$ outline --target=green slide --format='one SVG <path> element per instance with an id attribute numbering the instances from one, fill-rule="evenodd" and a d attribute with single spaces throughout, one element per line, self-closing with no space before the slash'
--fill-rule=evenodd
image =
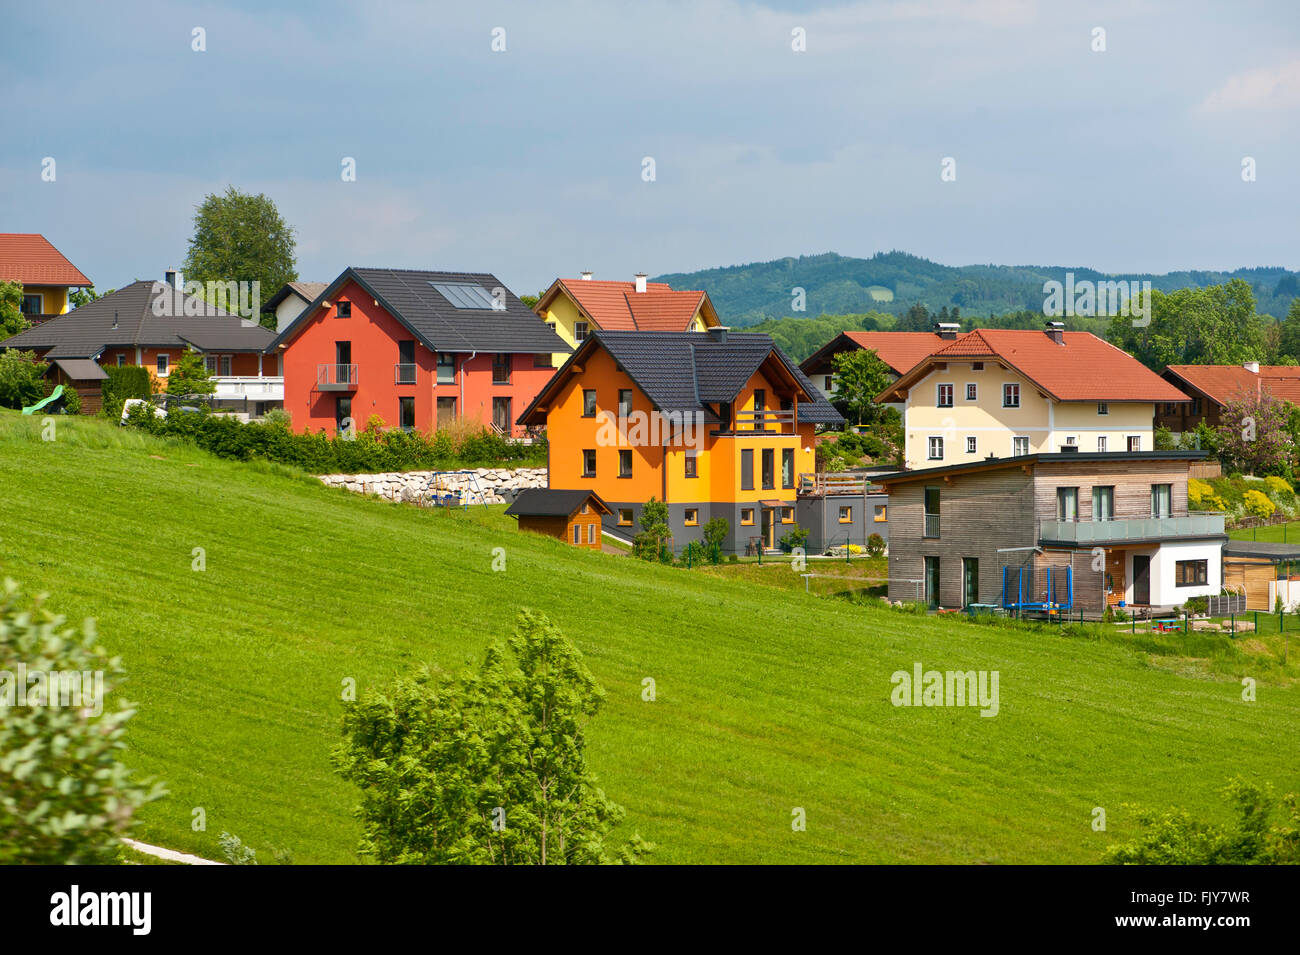
<path id="1" fill-rule="evenodd" d="M 34 405 L 22 408 L 22 415 L 30 415 L 44 408 L 62 397 L 64 385 L 57 385 L 50 395 Z"/>

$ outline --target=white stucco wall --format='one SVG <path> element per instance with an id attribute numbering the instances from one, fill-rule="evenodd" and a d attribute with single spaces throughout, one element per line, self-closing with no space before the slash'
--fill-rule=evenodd
<path id="1" fill-rule="evenodd" d="M 1151 556 L 1150 573 L 1150 599 L 1152 605 L 1171 606 L 1182 604 L 1191 597 L 1218 594 L 1222 587 L 1222 569 L 1221 546 L 1219 542 L 1194 542 L 1166 543 L 1152 549 L 1134 549 L 1126 557 L 1125 577 L 1128 584 L 1125 596 L 1126 601 L 1133 603 L 1133 555 Z M 1207 560 L 1207 583 L 1202 586 L 1176 586 L 1176 563 L 1181 560 Z"/>

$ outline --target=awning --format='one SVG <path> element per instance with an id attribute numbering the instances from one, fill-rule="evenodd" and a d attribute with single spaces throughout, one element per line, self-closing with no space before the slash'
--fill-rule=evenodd
<path id="1" fill-rule="evenodd" d="M 54 363 L 71 380 L 82 381 L 103 380 L 108 377 L 105 371 L 94 361 L 90 359 L 71 359 L 55 358 Z"/>
<path id="2" fill-rule="evenodd" d="M 780 500 L 760 500 L 760 505 L 769 508 L 778 508 L 787 506 L 791 506 Z"/>

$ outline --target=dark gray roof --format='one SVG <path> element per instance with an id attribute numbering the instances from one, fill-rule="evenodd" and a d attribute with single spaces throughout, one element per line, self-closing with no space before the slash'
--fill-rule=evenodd
<path id="1" fill-rule="evenodd" d="M 88 359 L 73 358 L 69 359 L 55 358 L 52 362 L 71 379 L 88 381 L 105 379 L 108 377 L 106 373 L 95 361 Z"/>
<path id="2" fill-rule="evenodd" d="M 1 342 L 0 348 L 43 351 L 46 359 L 73 358 L 95 359 L 106 349 L 132 347 L 183 347 L 189 345 L 201 351 L 263 351 L 271 343 L 274 332 L 188 297 L 182 297 L 181 308 L 187 303 L 197 303 L 205 312 L 201 315 L 156 315 L 154 304 L 156 295 L 172 291 L 161 282 L 137 281 L 121 289 Z M 174 303 L 169 301 L 166 309 L 171 310 Z"/>
<path id="3" fill-rule="evenodd" d="M 1267 542 L 1231 539 L 1223 545 L 1223 557 L 1252 557 L 1268 559 L 1276 561 L 1291 560 L 1300 560 L 1300 543 Z"/>
<path id="4" fill-rule="evenodd" d="M 713 417 L 706 405 L 731 401 L 768 358 L 774 354 L 810 398 L 799 401 L 799 421 L 806 423 L 840 425 L 844 420 L 791 360 L 765 334 L 728 332 L 724 342 L 709 333 L 622 331 L 597 330 L 590 337 L 605 348 L 660 411 L 705 411 L 709 418 Z"/>
<path id="5" fill-rule="evenodd" d="M 410 329 L 425 346 L 435 351 L 457 352 L 542 353 L 564 353 L 572 350 L 540 317 L 524 304 L 492 274 L 349 267 L 304 310 L 273 342 L 272 347 L 277 347 L 291 339 L 320 303 L 331 296 L 349 280 L 355 280 L 387 310 Z M 433 284 L 476 285 L 491 295 L 498 288 L 503 309 L 456 308 Z"/>
<path id="6" fill-rule="evenodd" d="M 1047 452 L 998 458 L 990 457 L 954 465 L 889 472 L 874 475 L 874 480 L 880 483 L 933 478 L 939 476 L 992 468 L 998 468 L 1040 463 L 1048 464 L 1057 463 L 1098 462 L 1119 464 L 1142 461 L 1198 461 L 1206 458 L 1210 452 L 1202 450 L 1182 450 L 1160 451 L 1153 450 L 1133 452 Z"/>
<path id="7" fill-rule="evenodd" d="M 547 488 L 535 488 L 521 490 L 505 513 L 514 516 L 570 516 L 586 501 L 591 498 L 609 514 L 609 508 L 600 497 L 590 490 L 551 489 Z"/>

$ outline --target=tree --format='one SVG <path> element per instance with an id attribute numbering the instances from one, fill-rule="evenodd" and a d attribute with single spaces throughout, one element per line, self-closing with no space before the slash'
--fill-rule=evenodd
<path id="1" fill-rule="evenodd" d="M 1239 395 L 1229 400 L 1223 408 L 1221 425 L 1217 431 L 1220 456 L 1229 467 L 1260 476 L 1277 473 L 1289 478 L 1295 445 L 1288 428 L 1291 417 L 1290 406 L 1287 402 L 1276 400 L 1265 388 L 1256 394 Z"/>
<path id="2" fill-rule="evenodd" d="M 39 360 L 34 352 L 11 349 L 0 353 L 0 407 L 17 409 L 33 404 L 46 394 L 43 376 L 49 366 Z"/>
<path id="3" fill-rule="evenodd" d="M 1268 351 L 1263 324 L 1255 312 L 1255 301 L 1250 285 L 1240 278 L 1223 284 L 1193 289 L 1181 289 L 1167 293 L 1154 290 L 1151 294 L 1149 325 L 1134 325 L 1134 315 L 1112 317 L 1107 333 L 1108 339 L 1154 370 L 1161 371 L 1169 364 L 1239 364 L 1249 361 L 1266 360 Z"/>
<path id="4" fill-rule="evenodd" d="M 727 519 L 719 516 L 710 519 L 705 525 L 702 532 L 704 544 L 709 556 L 719 556 L 729 534 L 729 523 Z"/>
<path id="5" fill-rule="evenodd" d="M 886 389 L 893 380 L 893 375 L 889 368 L 871 348 L 839 352 L 833 359 L 834 379 L 836 400 L 844 404 L 850 418 L 857 424 L 869 423 L 882 419 L 884 408 L 873 399 Z"/>
<path id="6" fill-rule="evenodd" d="M 663 559 L 663 542 L 671 538 L 671 530 L 668 523 L 669 518 L 667 505 L 652 496 L 644 506 L 639 522 L 643 531 L 634 537 L 633 550 L 635 555 L 645 560 L 655 561 Z"/>
<path id="7" fill-rule="evenodd" d="M 1284 363 L 1280 360 L 1284 357 L 1294 359 L 1300 358 L 1300 298 L 1296 298 L 1292 301 L 1286 317 L 1280 324 L 1280 332 L 1277 350 L 1279 356 L 1278 363 Z"/>
<path id="8" fill-rule="evenodd" d="M 6 579 L 0 589 L 0 782 L 0 864 L 102 864 L 115 862 L 122 836 L 130 830 L 137 809 L 166 793 L 159 784 L 135 780 L 118 758 L 125 745 L 125 729 L 135 710 L 116 695 L 125 674 L 118 658 L 110 658 L 98 645 L 94 622 L 87 620 L 79 630 L 45 610 L 39 597 L 26 607 L 16 582 Z M 109 698 L 119 701 L 111 711 L 102 704 Z"/>
<path id="9" fill-rule="evenodd" d="M 173 398 L 182 398 L 198 395 L 209 395 L 215 393 L 216 385 L 206 368 L 205 362 L 198 352 L 188 349 L 182 355 L 176 366 L 167 376 L 166 393 Z"/>
<path id="10" fill-rule="evenodd" d="M 652 847 L 637 836 L 618 849 L 608 844 L 610 830 L 623 816 L 623 810 L 606 797 L 585 763 L 585 726 L 602 704 L 603 693 L 577 650 L 544 615 L 523 611 L 506 646 L 491 642 L 477 671 L 453 678 L 426 667 L 413 676 L 398 680 L 387 692 L 368 690 L 358 702 L 344 704 L 343 741 L 332 756 L 338 773 L 361 788 L 362 851 L 383 863 L 430 864 L 586 864 L 635 861 Z"/>
<path id="11" fill-rule="evenodd" d="M 209 282 L 260 282 L 260 295 L 267 299 L 288 282 L 297 280 L 294 231 L 280 215 L 273 201 L 264 194 L 253 195 L 241 193 L 231 186 L 224 195 L 209 194 L 197 208 L 194 220 L 195 227 L 184 266 L 186 281 Z M 274 328 L 274 315 L 267 314 L 261 320 Z"/>
<path id="12" fill-rule="evenodd" d="M 109 289 L 102 293 L 96 292 L 92 285 L 92 287 L 71 290 L 69 294 L 69 303 L 71 308 L 76 308 L 97 300 L 113 293 L 116 289 Z"/>
<path id="13" fill-rule="evenodd" d="M 0 341 L 27 330 L 32 326 L 21 310 L 23 287 L 21 283 L 0 281 Z"/>

